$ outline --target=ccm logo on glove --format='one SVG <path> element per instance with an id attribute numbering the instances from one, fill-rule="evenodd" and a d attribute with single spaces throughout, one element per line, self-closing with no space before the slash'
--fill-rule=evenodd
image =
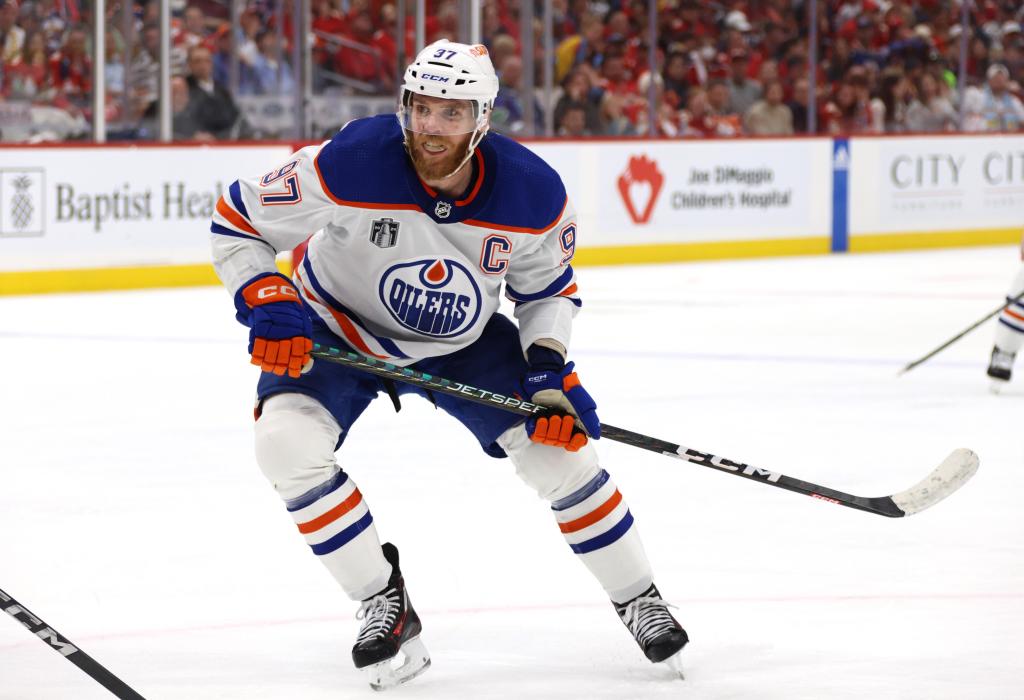
<path id="1" fill-rule="evenodd" d="M 299 297 L 297 289 L 289 283 L 288 285 L 269 284 L 265 286 L 254 288 L 255 299 L 250 300 L 247 296 L 246 300 L 251 306 L 274 301 L 298 301 Z M 250 287 L 246 287 L 246 294 L 250 293 Z"/>
<path id="2" fill-rule="evenodd" d="M 310 318 L 300 301 L 298 290 L 285 276 L 275 273 L 268 273 L 252 279 L 239 290 L 235 297 L 236 318 L 250 329 L 249 351 L 252 364 L 260 366 L 263 371 L 297 378 L 312 362 L 310 355 L 312 348 L 312 326 Z"/>

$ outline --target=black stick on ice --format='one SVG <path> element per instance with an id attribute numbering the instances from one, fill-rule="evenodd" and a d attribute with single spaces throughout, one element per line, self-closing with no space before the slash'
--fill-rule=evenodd
<path id="1" fill-rule="evenodd" d="M 918 359 L 909 363 L 901 369 L 898 375 L 901 375 L 921 364 L 951 345 L 993 317 L 999 314 L 1007 308 L 1011 304 L 1020 302 L 1024 297 L 1024 291 L 1022 293 L 1013 298 L 1008 298 L 1004 304 L 930 352 Z"/>
<path id="2" fill-rule="evenodd" d="M 946 498 L 973 476 L 980 464 L 977 455 L 966 448 L 956 449 L 924 479 L 910 488 L 890 496 L 864 497 L 847 494 L 827 487 L 754 467 L 746 464 L 602 423 L 601 437 L 742 477 L 764 484 L 791 491 L 836 504 L 889 517 L 901 517 L 919 512 Z M 546 409 L 535 404 L 449 380 L 413 369 L 401 367 L 351 352 L 314 343 L 311 355 L 317 359 L 335 362 L 395 380 L 530 417 Z"/>
<path id="3" fill-rule="evenodd" d="M 142 696 L 87 654 L 31 612 L 7 593 L 0 589 L 0 607 L 48 645 L 82 670 L 118 698 L 125 700 L 145 700 Z"/>

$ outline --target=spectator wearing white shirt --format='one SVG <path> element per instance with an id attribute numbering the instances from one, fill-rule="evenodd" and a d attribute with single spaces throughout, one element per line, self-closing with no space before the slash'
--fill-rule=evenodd
<path id="1" fill-rule="evenodd" d="M 990 66 L 986 72 L 987 83 L 983 88 L 972 87 L 965 92 L 965 116 L 964 131 L 1012 132 L 1020 131 L 1024 125 L 1024 104 L 1008 90 L 1009 84 L 1009 71 L 1004 65 L 996 63 Z"/>

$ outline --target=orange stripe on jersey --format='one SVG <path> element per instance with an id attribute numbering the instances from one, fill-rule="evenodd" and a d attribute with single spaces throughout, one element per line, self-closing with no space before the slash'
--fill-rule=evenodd
<path id="1" fill-rule="evenodd" d="M 475 154 L 478 166 L 478 177 L 476 183 L 468 197 L 463 200 L 459 200 L 455 202 L 455 206 L 466 206 L 473 200 L 479 191 L 484 179 L 485 170 L 484 169 L 484 161 L 480 151 L 476 149 Z"/>
<path id="2" fill-rule="evenodd" d="M 222 195 L 218 201 L 216 207 L 217 212 L 239 230 L 259 236 L 260 235 L 244 217 L 228 205 Z"/>
<path id="3" fill-rule="evenodd" d="M 618 504 L 623 500 L 620 492 L 617 489 L 614 494 L 602 505 L 588 514 L 571 521 L 563 523 L 559 523 L 559 528 L 562 533 L 572 533 L 583 529 L 599 521 L 613 511 Z"/>
<path id="4" fill-rule="evenodd" d="M 564 290 L 557 295 L 559 296 L 571 296 L 577 292 L 577 285 L 575 282 Z"/>
<path id="5" fill-rule="evenodd" d="M 322 190 L 327 197 L 337 204 L 345 206 L 357 207 L 373 209 L 386 209 L 422 211 L 421 207 L 415 204 L 380 203 L 366 202 L 359 202 L 340 199 L 333 194 L 327 186 L 319 166 L 319 152 L 314 160 L 314 165 Z"/>
<path id="6" fill-rule="evenodd" d="M 466 219 L 462 223 L 467 225 L 504 231 L 516 233 L 541 234 L 549 232 L 561 219 L 568 202 L 567 198 L 561 210 L 558 215 L 550 224 L 543 228 L 538 228 L 516 227 L 476 220 Z"/>
<path id="7" fill-rule="evenodd" d="M 339 504 L 318 517 L 304 523 L 298 524 L 299 531 L 304 534 L 308 534 L 321 529 L 337 520 L 357 506 L 362 500 L 362 496 L 359 490 L 355 489 L 351 495 Z"/>
<path id="8" fill-rule="evenodd" d="M 432 188 L 425 182 L 419 176 L 418 179 L 424 189 L 430 197 L 435 198 L 437 197 L 437 191 Z"/>
<path id="9" fill-rule="evenodd" d="M 1013 311 L 1007 308 L 1002 312 L 1018 320 L 1024 321 L 1024 316 L 1021 315 Z"/>
<path id="10" fill-rule="evenodd" d="M 369 348 L 349 318 L 344 314 L 335 310 L 318 298 L 305 283 L 300 272 L 297 267 L 296 273 L 304 292 L 307 297 L 327 309 L 338 324 L 346 340 L 354 347 L 369 356 L 384 360 L 392 359 L 388 356 L 375 353 Z"/>

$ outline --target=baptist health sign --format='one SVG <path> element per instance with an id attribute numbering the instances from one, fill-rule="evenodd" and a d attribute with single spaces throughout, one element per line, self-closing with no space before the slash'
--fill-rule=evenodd
<path id="1" fill-rule="evenodd" d="M 0 273 L 140 266 L 199 265 L 210 268 L 209 222 L 217 200 L 229 184 L 240 176 L 266 172 L 281 164 L 293 149 L 281 146 L 211 147 L 0 148 Z"/>
<path id="2" fill-rule="evenodd" d="M 0 237 L 35 237 L 42 236 L 45 228 L 45 171 L 41 168 L 0 169 Z"/>

